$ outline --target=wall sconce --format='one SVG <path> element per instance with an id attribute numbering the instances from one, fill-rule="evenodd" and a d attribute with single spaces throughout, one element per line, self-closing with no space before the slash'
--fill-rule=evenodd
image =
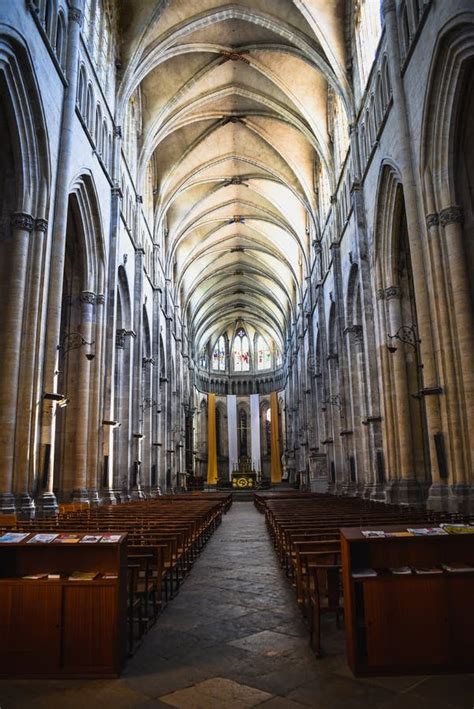
<path id="1" fill-rule="evenodd" d="M 393 336 L 387 333 L 387 349 L 392 354 L 397 351 L 397 347 L 393 341 L 398 340 L 404 344 L 410 345 L 416 352 L 418 349 L 418 345 L 422 342 L 418 337 L 415 327 L 402 325 Z"/>
<path id="2" fill-rule="evenodd" d="M 143 412 L 151 408 L 157 404 L 156 400 L 155 400 L 151 398 L 145 398 L 140 406 L 140 407 Z"/>
<path id="3" fill-rule="evenodd" d="M 141 440 L 145 438 L 145 435 L 142 433 L 134 433 L 133 436 L 135 438 Z"/>
<path id="4" fill-rule="evenodd" d="M 121 426 L 121 422 L 120 421 L 110 420 L 103 420 L 102 423 L 103 425 L 107 425 L 112 427 L 113 428 L 117 428 Z"/>
<path id="5" fill-rule="evenodd" d="M 321 403 L 326 404 L 328 404 L 332 406 L 335 406 L 340 412 L 342 409 L 342 400 L 340 395 L 335 395 L 328 398 Z"/>
<path id="6" fill-rule="evenodd" d="M 71 332 L 73 333 L 68 333 L 63 336 L 59 345 L 57 345 L 57 349 L 60 353 L 62 360 L 71 350 L 78 349 L 83 346 L 92 346 L 96 343 L 94 340 L 90 342 L 86 341 L 84 337 L 79 332 Z M 84 356 L 91 362 L 95 357 L 95 353 L 88 353 Z"/>
<path id="7" fill-rule="evenodd" d="M 66 407 L 69 402 L 69 400 L 66 395 L 58 393 L 44 393 L 43 396 L 44 399 L 56 402 L 60 408 Z"/>

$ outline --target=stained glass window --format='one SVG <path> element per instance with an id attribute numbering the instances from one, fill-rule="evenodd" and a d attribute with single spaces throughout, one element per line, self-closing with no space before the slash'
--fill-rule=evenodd
<path id="1" fill-rule="evenodd" d="M 203 368 L 207 368 L 207 352 L 206 348 L 203 348 L 199 356 L 199 366 Z"/>
<path id="2" fill-rule="evenodd" d="M 247 372 L 250 368 L 250 362 L 249 341 L 244 329 L 240 328 L 236 333 L 234 341 L 233 357 L 234 361 L 234 370 L 237 372 Z"/>
<path id="3" fill-rule="evenodd" d="M 263 337 L 259 335 L 257 339 L 257 366 L 258 370 L 265 370 L 271 368 L 271 352 L 269 347 L 267 343 Z"/>
<path id="4" fill-rule="evenodd" d="M 225 371 L 225 338 L 221 335 L 218 340 L 214 348 L 212 359 L 212 369 L 215 371 Z"/>
<path id="5" fill-rule="evenodd" d="M 275 366 L 277 367 L 281 367 L 283 362 L 282 357 L 281 351 L 278 349 L 276 349 L 276 353 Z"/>

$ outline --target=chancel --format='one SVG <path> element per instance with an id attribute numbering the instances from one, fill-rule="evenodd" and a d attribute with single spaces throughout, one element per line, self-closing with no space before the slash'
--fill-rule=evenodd
<path id="1" fill-rule="evenodd" d="M 339 706 L 403 705 L 472 706 L 474 518 L 474 4 L 467 0 L 0 0 L 0 468 L 0 707 L 26 706 L 41 694 L 48 707 L 99 704 L 194 706 Z M 420 677 L 372 684 L 358 676 L 411 674 Z M 460 673 L 452 692 L 440 674 Z M 96 696 L 85 678 L 105 680 Z M 58 679 L 57 693 L 41 681 L 46 677 Z"/>

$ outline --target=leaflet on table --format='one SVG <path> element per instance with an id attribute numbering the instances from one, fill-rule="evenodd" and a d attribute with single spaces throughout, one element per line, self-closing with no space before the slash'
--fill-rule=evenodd
<path id="1" fill-rule="evenodd" d="M 103 535 L 84 535 L 80 541 L 80 543 L 97 543 L 101 540 Z"/>
<path id="2" fill-rule="evenodd" d="M 74 571 L 69 575 L 68 580 L 77 581 L 92 581 L 98 576 L 98 572 L 91 571 L 91 572 L 78 571 Z"/>
<path id="3" fill-rule="evenodd" d="M 392 574 L 397 575 L 405 575 L 412 574 L 412 570 L 411 567 L 407 566 L 404 566 L 400 567 L 390 568 L 389 570 Z"/>
<path id="4" fill-rule="evenodd" d="M 361 568 L 359 569 L 354 569 L 352 572 L 352 578 L 366 578 L 375 577 L 378 575 L 376 570 L 371 568 Z"/>
<path id="5" fill-rule="evenodd" d="M 17 543 L 23 541 L 27 536 L 28 538 L 29 533 L 19 533 L 9 532 L 4 534 L 0 538 L 0 543 Z"/>
<path id="6" fill-rule="evenodd" d="M 121 539 L 122 535 L 120 534 L 103 534 L 102 536 L 101 543 L 118 543 Z"/>
<path id="7" fill-rule="evenodd" d="M 64 533 L 59 535 L 55 542 L 60 543 L 66 543 L 70 544 L 74 543 L 78 543 L 81 537 L 81 535 L 77 534 L 72 534 Z"/>
<path id="8" fill-rule="evenodd" d="M 407 528 L 407 531 L 416 536 L 429 536 L 446 535 L 447 533 L 443 528 L 439 527 L 432 527 L 430 528 Z"/>
<path id="9" fill-rule="evenodd" d="M 371 538 L 382 538 L 386 536 L 386 534 L 384 531 L 374 530 L 361 530 L 361 532 L 364 537 Z"/>
<path id="10" fill-rule="evenodd" d="M 463 524 L 442 524 L 441 526 L 446 533 L 451 534 L 474 534 L 474 526 L 467 525 Z"/>
<path id="11" fill-rule="evenodd" d="M 58 537 L 58 533 L 45 533 L 41 534 L 37 534 L 27 541 L 28 544 L 37 543 L 50 543 Z"/>
<path id="12" fill-rule="evenodd" d="M 450 573 L 459 573 L 457 572 L 467 573 L 474 572 L 474 566 L 472 566 L 463 562 L 450 562 L 441 564 L 441 567 L 446 571 Z"/>

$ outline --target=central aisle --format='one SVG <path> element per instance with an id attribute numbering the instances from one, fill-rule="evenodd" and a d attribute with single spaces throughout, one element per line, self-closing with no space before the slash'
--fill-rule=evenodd
<path id="1" fill-rule="evenodd" d="M 334 631 L 326 645 L 328 656 L 322 661 L 316 660 L 309 646 L 308 635 L 291 589 L 278 565 L 265 525 L 264 516 L 257 512 L 252 502 L 235 502 L 198 560 L 176 599 L 171 602 L 134 658 L 127 665 L 123 680 L 134 689 L 159 698 L 163 702 L 152 706 L 174 706 L 192 709 L 252 707 L 257 705 L 286 708 L 306 706 L 337 707 L 340 700 L 349 708 L 353 697 L 373 705 L 393 697 L 392 692 L 359 683 L 350 678 L 343 654 L 343 635 Z M 331 697 L 329 705 L 320 701 L 328 691 Z"/>

